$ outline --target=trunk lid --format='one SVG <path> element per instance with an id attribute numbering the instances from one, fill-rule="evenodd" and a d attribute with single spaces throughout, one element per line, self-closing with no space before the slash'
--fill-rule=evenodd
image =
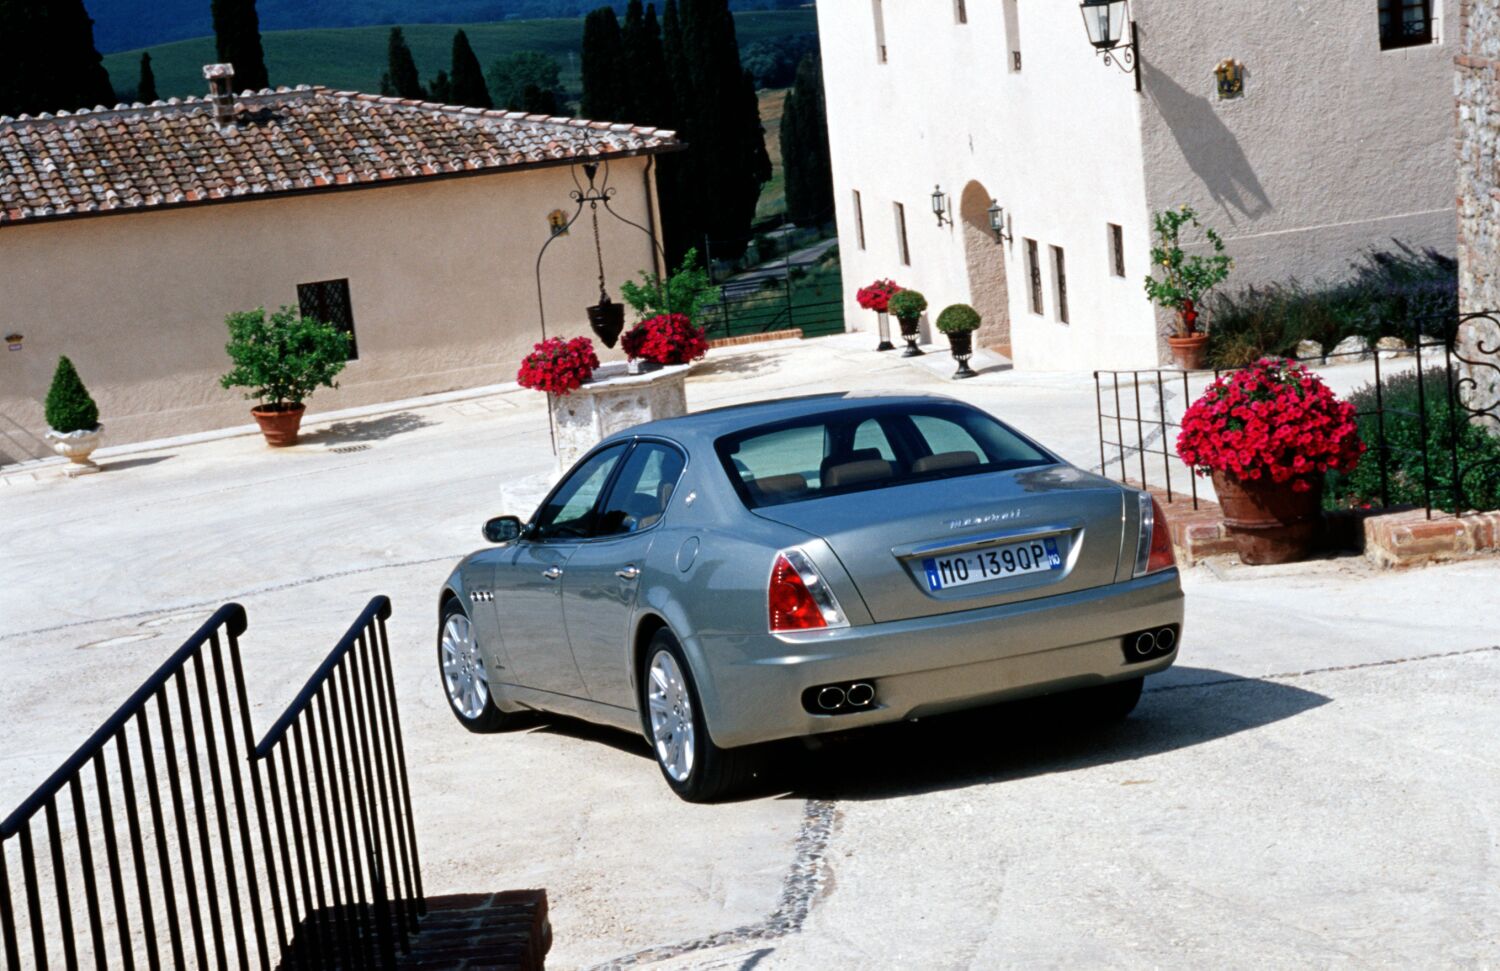
<path id="1" fill-rule="evenodd" d="M 846 495 L 825 497 L 757 509 L 756 515 L 818 535 L 827 542 L 851 577 L 875 622 L 886 622 L 992 606 L 1067 593 L 1114 582 L 1122 547 L 1126 494 L 1116 483 L 1068 466 L 1057 465 L 920 482 Z M 995 575 L 958 585 L 928 579 L 942 561 L 1000 551 L 1010 543 L 1025 543 L 1025 548 L 1055 552 L 1057 567 L 1045 571 Z"/>

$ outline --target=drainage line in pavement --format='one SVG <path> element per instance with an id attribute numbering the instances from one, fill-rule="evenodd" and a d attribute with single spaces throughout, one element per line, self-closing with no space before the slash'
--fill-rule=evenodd
<path id="1" fill-rule="evenodd" d="M 78 621 L 33 630 L 0 634 L 0 641 L 92 625 L 140 619 L 196 609 L 216 608 L 224 603 L 312 584 L 381 570 L 421 565 L 444 561 L 455 562 L 468 553 L 457 553 L 440 556 L 379 564 L 354 569 L 332 572 L 287 582 L 259 587 L 208 600 L 103 618 Z"/>
<path id="2" fill-rule="evenodd" d="M 1500 645 L 1491 646 L 1440 653 L 1305 670 L 1298 672 L 1275 673 L 1257 676 L 1235 676 L 1205 681 L 1165 685 L 1145 689 L 1146 693 L 1193 689 L 1268 680 L 1289 680 L 1316 675 L 1368 669 L 1403 664 L 1411 662 L 1435 660 L 1500 651 Z"/>
<path id="3" fill-rule="evenodd" d="M 796 840 L 794 859 L 783 880 L 781 894 L 776 909 L 762 921 L 675 944 L 649 947 L 596 965 L 588 971 L 612 971 L 675 958 L 685 954 L 754 941 L 773 940 L 799 932 L 826 877 L 825 856 L 835 817 L 835 803 L 830 800 L 808 800 L 805 805 L 803 821 Z"/>

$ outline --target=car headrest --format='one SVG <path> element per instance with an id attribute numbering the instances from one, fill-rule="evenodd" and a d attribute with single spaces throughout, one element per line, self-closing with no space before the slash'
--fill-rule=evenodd
<path id="1" fill-rule="evenodd" d="M 800 474 L 792 473 L 782 475 L 770 476 L 748 480 L 748 484 L 752 491 L 762 497 L 778 499 L 806 492 L 808 488 L 807 478 Z"/>
<path id="2" fill-rule="evenodd" d="M 924 457 L 913 462 L 912 472 L 916 474 L 980 465 L 980 458 L 972 451 L 962 450 L 939 453 Z"/>
<path id="3" fill-rule="evenodd" d="M 843 465 L 858 461 L 881 460 L 883 456 L 878 448 L 863 448 L 840 454 L 825 456 L 820 465 L 820 481 L 826 486 L 828 470 L 837 465 Z"/>
<path id="4" fill-rule="evenodd" d="M 675 483 L 668 481 L 664 481 L 659 484 L 658 489 L 659 504 L 660 510 L 664 511 L 668 506 L 675 487 Z"/>
<path id="5" fill-rule="evenodd" d="M 858 484 L 892 477 L 893 471 L 891 464 L 885 460 L 877 458 L 843 463 L 828 468 L 822 479 L 823 488 L 828 488 Z"/>

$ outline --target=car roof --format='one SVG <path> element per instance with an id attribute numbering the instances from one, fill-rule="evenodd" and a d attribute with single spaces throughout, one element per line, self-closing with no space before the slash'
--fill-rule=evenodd
<path id="1" fill-rule="evenodd" d="M 690 440 L 711 441 L 723 435 L 746 429 L 815 414 L 829 414 L 866 407 L 873 403 L 918 405 L 939 402 L 961 403 L 946 395 L 857 392 L 838 392 L 800 396 L 725 406 L 637 425 L 611 436 L 606 441 L 624 440 L 639 436 L 656 435 L 686 443 Z"/>

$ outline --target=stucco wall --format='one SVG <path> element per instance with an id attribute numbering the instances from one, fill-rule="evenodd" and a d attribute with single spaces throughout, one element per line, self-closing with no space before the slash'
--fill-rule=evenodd
<path id="1" fill-rule="evenodd" d="M 1305 282 L 1341 279 L 1361 250 L 1406 246 L 1454 255 L 1456 245 L 1452 166 L 1452 64 L 1457 41 L 1458 0 L 1438 0 L 1437 42 L 1419 47 L 1380 50 L 1376 0 L 1195 4 L 1187 17 L 1179 0 L 1136 0 L 1145 90 L 1142 121 L 1147 198 L 1152 210 L 1190 204 L 1221 232 L 1237 265 L 1226 288 L 1295 277 Z M 1215 90 L 1214 67 L 1227 57 L 1245 64 L 1244 96 L 1220 101 Z"/>
<path id="2" fill-rule="evenodd" d="M 923 291 L 935 311 L 952 302 L 975 302 L 968 267 L 988 265 L 967 255 L 961 202 L 973 181 L 1005 207 L 1016 239 L 1003 247 L 1006 284 L 987 288 L 1008 304 L 1010 341 L 1019 368 L 1140 367 L 1156 361 L 1155 320 L 1139 288 L 1147 269 L 1145 188 L 1142 175 L 1138 96 L 1131 78 L 1099 62 L 1087 41 L 1076 3 L 1001 0 L 967 4 L 968 24 L 955 24 L 952 3 L 883 2 L 886 64 L 878 64 L 873 0 L 821 0 L 818 5 L 848 324 L 851 329 L 873 330 L 876 316 L 854 303 L 854 289 L 880 276 Z M 1036 239 L 1042 257 L 1045 312 L 1039 317 L 1029 310 L 1023 238 Z M 1057 294 L 1047 247 L 1056 245 L 1065 249 L 1070 324 L 1056 321 Z M 1112 276 L 1107 223 L 1124 226 L 1126 275 Z M 904 202 L 912 266 L 903 266 L 898 257 L 893 206 Z M 938 226 L 929 202 L 935 183 L 949 195 L 956 225 Z M 852 191 L 861 192 L 866 249 L 858 247 Z M 1018 33 L 1023 69 L 1010 70 L 1009 52 Z M 1014 13 L 1015 29 L 1007 33 L 1007 9 Z"/>
<path id="3" fill-rule="evenodd" d="M 572 213 L 570 169 L 559 167 L 339 192 L 8 227 L 0 233 L 0 332 L 24 335 L 22 351 L 0 351 L 0 463 L 30 456 L 45 425 L 41 405 L 59 354 L 69 355 L 99 404 L 109 445 L 247 423 L 250 403 L 217 384 L 228 365 L 224 316 L 233 310 L 297 303 L 297 284 L 348 278 L 359 352 L 339 378 L 338 390 L 320 389 L 310 400 L 310 413 L 514 379 L 519 359 L 540 336 L 535 269 L 538 249 L 548 237 L 547 214 L 556 208 Z M 552 243 L 542 267 L 550 335 L 591 334 L 583 308 L 597 301 L 599 285 L 587 210 L 567 235 Z M 653 265 L 653 248 L 645 233 L 600 214 L 608 289 L 618 301 L 620 283 Z M 650 226 L 644 178 L 646 159 L 614 162 L 611 183 L 619 189 L 614 206 L 625 218 Z"/>
<path id="4" fill-rule="evenodd" d="M 1500 0 L 1462 0 L 1462 14 L 1466 28 L 1457 58 L 1458 178 L 1460 297 L 1464 311 L 1500 309 L 1500 167 L 1500 58 Z"/>

